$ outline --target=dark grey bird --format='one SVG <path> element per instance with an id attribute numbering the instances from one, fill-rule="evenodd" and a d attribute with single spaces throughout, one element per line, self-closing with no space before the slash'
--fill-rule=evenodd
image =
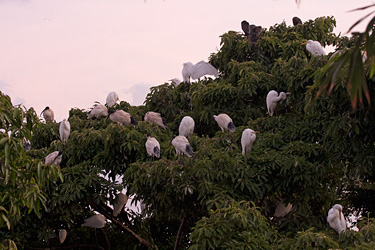
<path id="1" fill-rule="evenodd" d="M 257 26 L 253 24 L 250 25 L 246 20 L 243 20 L 241 23 L 242 30 L 244 31 L 245 35 L 252 43 L 256 43 L 259 37 L 262 30 L 262 28 L 261 26 Z"/>
<path id="2" fill-rule="evenodd" d="M 302 23 L 301 19 L 297 17 L 293 17 L 292 22 L 293 20 L 293 25 L 295 26 L 299 24 L 303 24 Z"/>

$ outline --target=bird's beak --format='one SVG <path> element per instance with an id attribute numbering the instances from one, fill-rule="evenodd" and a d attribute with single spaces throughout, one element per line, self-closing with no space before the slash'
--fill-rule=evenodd
<path id="1" fill-rule="evenodd" d="M 307 40 L 306 42 L 300 44 L 303 45 L 307 44 Z"/>
<path id="2" fill-rule="evenodd" d="M 341 222 L 341 211 L 339 211 L 339 218 Z"/>
<path id="3" fill-rule="evenodd" d="M 261 133 L 258 131 L 253 131 L 256 133 Z"/>

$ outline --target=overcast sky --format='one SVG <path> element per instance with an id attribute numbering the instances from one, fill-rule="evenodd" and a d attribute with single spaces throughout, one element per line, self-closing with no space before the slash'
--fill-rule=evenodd
<path id="1" fill-rule="evenodd" d="M 352 9 L 372 4 L 371 0 L 303 0 L 299 8 L 293 0 L 146 0 L 69 0 L 0 0 L 0 90 L 11 96 L 13 104 L 23 104 L 28 108 L 33 107 L 39 115 L 46 105 L 55 111 L 56 122 L 68 117 L 68 111 L 74 107 L 87 110 L 96 101 L 104 103 L 108 92 L 116 91 L 121 99 L 135 105 L 141 105 L 151 86 L 159 85 L 175 77 L 181 78 L 182 63 L 189 61 L 195 63 L 201 60 L 207 61 L 211 53 L 217 52 L 220 42 L 220 36 L 230 30 L 241 32 L 241 20 L 267 28 L 285 20 L 287 25 L 292 25 L 292 17 L 297 16 L 304 21 L 322 16 L 334 16 L 338 24 L 334 32 L 344 34 L 352 24 L 370 11 L 347 12 Z M 356 29 L 362 32 L 367 22 L 365 22 Z"/>

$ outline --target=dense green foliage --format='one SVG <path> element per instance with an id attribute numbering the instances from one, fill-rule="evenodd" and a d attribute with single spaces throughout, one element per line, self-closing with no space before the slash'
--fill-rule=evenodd
<path id="1" fill-rule="evenodd" d="M 375 227 L 372 215 L 375 211 L 375 203 L 371 198 L 375 193 L 374 157 L 375 153 L 375 118 L 374 109 L 362 107 L 352 111 L 349 92 L 338 84 L 331 95 L 316 99 L 319 75 L 329 60 L 329 56 L 312 57 L 302 43 L 308 39 L 318 40 L 322 45 L 353 46 L 357 38 L 336 37 L 332 32 L 336 22 L 332 17 L 322 17 L 294 27 L 282 23 L 263 30 L 257 43 L 250 43 L 242 34 L 232 31 L 221 36 L 221 49 L 210 57 L 210 61 L 222 73 L 216 80 L 206 79 L 191 84 L 183 83 L 177 86 L 166 83 L 152 88 L 143 106 L 133 107 L 124 101 L 114 107 L 129 112 L 139 121 L 138 125 L 121 126 L 106 118 L 87 120 L 85 111 L 77 109 L 70 110 L 71 135 L 65 145 L 59 140 L 58 123 L 37 121 L 34 111 L 11 106 L 9 97 L 2 95 L 1 134 L 1 201 L 0 214 L 1 238 L 12 240 L 21 248 L 59 247 L 58 231 L 64 227 L 69 233 L 63 245 L 77 248 L 122 249 L 260 249 L 370 249 L 374 247 Z M 184 115 L 193 116 L 196 125 L 194 134 L 188 139 L 194 150 L 193 158 L 177 157 L 170 141 L 177 132 L 180 121 Z M 328 211 L 336 202 L 343 205 L 345 215 L 354 214 L 363 216 L 359 223 L 352 222 L 360 231 L 347 230 L 339 235 L 325 222 Z M 118 217 L 113 217 L 111 205 L 119 191 L 132 197 L 131 202 L 141 201 L 144 205 L 142 212 L 133 211 L 128 204 Z M 268 116 L 265 99 L 270 90 L 288 92 L 287 100 L 277 105 L 276 116 Z M 259 132 L 251 152 L 242 156 L 240 143 L 242 131 L 249 127 Z M 226 113 L 231 116 L 237 128 L 235 133 L 223 134 L 212 117 L 220 113 Z M 156 138 L 161 144 L 161 159 L 153 161 L 147 156 L 145 145 L 147 132 Z M 108 220 L 104 228 L 100 230 L 80 226 L 83 220 L 96 212 L 102 213 Z M 141 119 L 147 111 L 159 111 L 169 124 L 165 130 Z M 44 156 L 56 150 L 63 150 L 61 166 L 44 166 Z M 274 217 L 275 208 L 281 202 L 293 204 L 292 210 L 284 217 Z M 31 139 L 32 149 L 25 153 L 22 147 L 22 137 Z M 17 188 L 32 180 L 36 189 L 26 190 Z M 374 80 L 366 73 L 370 94 L 374 93 Z M 17 191 L 14 200 L 22 197 L 23 204 L 12 203 L 9 194 Z M 15 140 L 16 151 L 7 151 L 10 144 Z M 35 192 L 41 190 L 29 201 L 27 192 Z"/>

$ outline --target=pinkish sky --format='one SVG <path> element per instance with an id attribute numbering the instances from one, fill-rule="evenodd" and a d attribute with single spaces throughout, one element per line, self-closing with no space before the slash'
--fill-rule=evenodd
<path id="1" fill-rule="evenodd" d="M 96 100 L 104 104 L 108 92 L 116 91 L 121 99 L 133 105 L 141 105 L 151 86 L 159 85 L 175 77 L 181 78 L 182 63 L 189 61 L 195 63 L 201 60 L 207 61 L 210 55 L 218 50 L 220 43 L 220 36 L 230 30 L 241 32 L 241 20 L 267 28 L 285 20 L 287 25 L 292 25 L 292 16 L 298 16 L 304 21 L 322 16 L 334 16 L 338 24 L 334 32 L 344 34 L 352 24 L 370 11 L 347 12 L 348 10 L 372 4 L 371 0 L 303 0 L 299 8 L 293 0 L 146 0 L 53 0 L 0 0 L 0 90 L 11 96 L 13 104 L 23 104 L 28 108 L 33 107 L 39 115 L 46 105 L 55 111 L 56 122 L 68 117 L 68 111 L 74 107 L 82 109 L 90 108 Z M 356 29 L 362 31 L 367 23 L 365 22 Z"/>

